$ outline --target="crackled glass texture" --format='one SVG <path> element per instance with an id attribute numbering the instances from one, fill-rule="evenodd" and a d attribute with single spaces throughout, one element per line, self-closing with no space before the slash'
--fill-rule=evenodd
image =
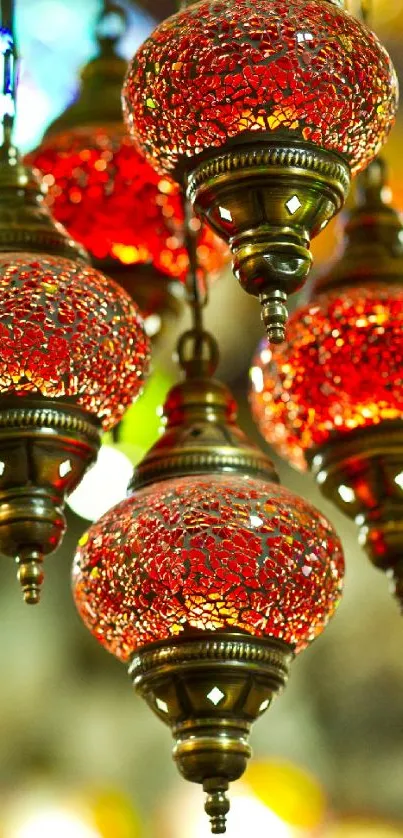
<path id="1" fill-rule="evenodd" d="M 73 586 L 76 605 L 85 623 L 102 645 L 122 660 L 128 660 L 136 649 L 152 642 L 177 636 L 189 629 L 204 631 L 239 629 L 255 636 L 279 638 L 301 650 L 321 632 L 335 609 L 341 593 L 344 565 L 341 545 L 329 522 L 309 504 L 275 484 L 240 476 L 208 475 L 167 480 L 139 491 L 110 511 L 84 535 L 80 542 L 73 569 Z"/>
<path id="2" fill-rule="evenodd" d="M 138 153 L 127 136 L 123 124 L 101 127 L 78 128 L 46 139 L 37 151 L 28 156 L 28 162 L 41 170 L 48 188 L 47 202 L 57 220 L 64 224 L 73 238 L 82 243 L 96 260 L 109 260 L 125 265 L 151 265 L 159 272 L 174 279 L 185 280 L 189 262 L 184 240 L 184 211 L 178 185 L 167 177 L 160 177 Z M 199 230 L 198 257 L 200 268 L 212 277 L 222 269 L 229 257 L 227 249 L 221 240 L 195 218 L 192 222 L 195 230 Z"/>
<path id="3" fill-rule="evenodd" d="M 264 438 L 273 445 L 281 455 L 299 469 L 307 468 L 305 454 L 324 444 L 335 434 L 347 434 L 352 430 L 376 425 L 384 420 L 403 419 L 403 290 L 402 286 L 373 283 L 360 288 L 342 288 L 320 295 L 311 303 L 295 312 L 288 323 L 286 344 L 270 349 L 265 341 L 259 348 L 251 370 L 251 401 L 254 417 Z"/>
<path id="4" fill-rule="evenodd" d="M 125 409 L 139 395 L 148 364 L 149 346 L 137 308 L 128 295 L 113 282 L 91 267 L 63 258 L 27 253 L 2 253 L 0 257 L 0 395 L 14 395 L 39 394 L 47 398 L 68 397 L 86 411 L 96 416 L 107 430 L 118 422 Z"/>
<path id="5" fill-rule="evenodd" d="M 185 158 L 225 146 L 228 141 L 248 132 L 269 133 L 276 137 L 303 140 L 342 155 L 354 172 L 366 167 L 386 139 L 396 113 L 398 92 L 396 75 L 388 55 L 375 36 L 353 17 L 325 0 L 235 0 L 204 0 L 170 18 L 160 25 L 134 56 L 124 85 L 124 109 L 128 127 L 139 146 L 160 171 L 172 169 Z"/>

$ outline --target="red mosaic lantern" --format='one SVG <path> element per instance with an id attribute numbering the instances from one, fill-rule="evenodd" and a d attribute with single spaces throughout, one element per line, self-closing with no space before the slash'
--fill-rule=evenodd
<path id="1" fill-rule="evenodd" d="M 79 611 L 84 621 L 104 647 L 124 661 L 129 661 L 138 649 L 156 641 L 170 640 L 192 630 L 203 632 L 237 630 L 255 637 L 271 637 L 285 642 L 298 652 L 322 632 L 337 603 L 341 588 L 342 569 L 340 545 L 328 522 L 308 504 L 280 486 L 244 477 L 223 474 L 177 478 L 159 483 L 138 492 L 105 515 L 81 540 L 74 571 L 74 592 Z"/>
<path id="2" fill-rule="evenodd" d="M 260 297 L 270 340 L 280 343 L 284 336 L 286 295 L 302 286 L 310 265 L 309 238 L 319 232 L 344 202 L 350 176 L 368 165 L 388 135 L 397 108 L 397 80 L 388 55 L 371 32 L 342 9 L 340 0 L 237 0 L 203 0 L 163 22 L 134 56 L 124 87 L 124 105 L 127 125 L 140 149 L 160 172 L 171 172 L 177 177 L 187 176 L 188 193 L 197 210 L 232 247 L 235 274 L 248 292 Z"/>
<path id="3" fill-rule="evenodd" d="M 112 23 L 120 16 L 122 32 L 125 27 L 125 15 L 122 9 L 108 2 L 101 15 L 98 30 L 98 55 L 85 66 L 81 74 L 81 86 L 78 98 L 48 129 L 41 146 L 27 157 L 28 162 L 40 170 L 48 187 L 47 204 L 57 220 L 64 224 L 70 234 L 88 250 L 95 265 L 111 276 L 128 291 L 139 305 L 145 317 L 146 328 L 154 335 L 167 317 L 177 315 L 189 262 L 185 239 L 184 201 L 180 188 L 169 176 L 159 176 L 135 149 L 127 136 L 122 122 L 121 89 L 128 64 L 116 54 L 118 36 L 106 34 Z M 204 277 L 215 278 L 228 262 L 229 254 L 225 244 L 195 217 L 193 221 L 194 233 L 199 232 L 197 245 L 199 270 Z"/>
<path id="4" fill-rule="evenodd" d="M 97 455 L 102 429 L 112 428 L 140 392 L 148 365 L 149 346 L 137 308 L 125 291 L 87 264 L 85 251 L 69 237 L 62 226 L 55 223 L 43 203 L 43 193 L 31 170 L 22 165 L 14 148 L 3 148 L 0 159 L 0 551 L 17 559 L 19 577 L 26 603 L 38 603 L 43 577 L 42 565 L 44 556 L 55 551 L 67 526 L 63 512 L 65 497 L 74 490 Z"/>
<path id="5" fill-rule="evenodd" d="M 154 712 L 171 727 L 175 741 L 174 758 L 186 779 L 202 784 L 207 794 L 206 810 L 211 819 L 213 833 L 225 833 L 225 817 L 229 807 L 225 794 L 228 784 L 242 775 L 251 752 L 247 739 L 251 724 L 268 708 L 275 693 L 285 684 L 291 659 L 322 632 L 340 599 L 344 567 L 341 545 L 329 522 L 307 502 L 278 486 L 272 463 L 246 439 L 236 423 L 236 404 L 221 383 L 199 375 L 172 389 L 165 406 L 165 432 L 137 469 L 132 482 L 133 494 L 93 525 L 80 543 L 73 570 L 73 593 L 83 622 L 106 649 L 128 664 L 135 686 Z"/>
<path id="6" fill-rule="evenodd" d="M 52 399 L 70 400 L 107 430 L 117 424 L 126 409 L 138 395 L 143 385 L 148 356 L 148 345 L 137 308 L 126 293 L 112 281 L 90 266 L 64 258 L 32 253 L 0 253 L 0 398 L 4 405 L 4 396 L 15 397 L 36 396 Z"/>
<path id="7" fill-rule="evenodd" d="M 85 246 L 95 261 L 116 271 L 133 266 L 145 266 L 174 280 L 184 281 L 189 267 L 189 261 L 185 245 L 183 200 L 178 186 L 171 178 L 159 176 L 136 151 L 126 135 L 123 125 L 111 124 L 102 127 L 90 126 L 74 129 L 48 137 L 29 159 L 43 173 L 48 189 L 47 203 L 58 220 L 63 223 L 74 238 Z M 200 268 L 211 277 L 219 273 L 226 261 L 227 251 L 224 244 L 205 226 L 200 232 L 198 251 Z M 194 228 L 201 228 L 200 222 L 194 218 Z"/>
<path id="8" fill-rule="evenodd" d="M 331 442 L 335 435 L 349 435 L 353 432 L 380 425 L 384 421 L 403 420 L 403 286 L 375 282 L 362 285 L 341 287 L 318 295 L 308 304 L 291 316 L 287 332 L 287 343 L 271 351 L 266 342 L 262 344 L 253 362 L 251 399 L 254 416 L 263 435 L 285 459 L 301 470 L 308 468 L 315 450 Z"/>
<path id="9" fill-rule="evenodd" d="M 253 362 L 251 400 L 254 416 L 264 437 L 298 469 L 311 468 L 323 493 L 359 524 L 361 542 L 376 565 L 390 572 L 395 581 L 399 598 L 403 604 L 401 559 L 403 543 L 403 259 L 403 227 L 398 213 L 384 203 L 385 171 L 381 161 L 375 161 L 361 183 L 357 206 L 353 211 L 346 227 L 346 244 L 343 256 L 327 277 L 320 280 L 311 301 L 291 317 L 287 334 L 287 344 L 272 351 L 266 346 L 261 346 Z"/>

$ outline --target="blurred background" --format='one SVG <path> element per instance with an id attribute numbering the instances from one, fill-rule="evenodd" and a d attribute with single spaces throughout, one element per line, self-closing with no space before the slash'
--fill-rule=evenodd
<path id="1" fill-rule="evenodd" d="M 110 466 L 106 465 L 107 478 L 74 503 L 79 516 L 69 511 L 69 531 L 60 553 L 47 562 L 47 579 L 41 606 L 32 610 L 22 604 L 13 568 L 8 561 L 0 564 L 0 838 L 207 838 L 208 828 L 202 810 L 201 791 L 180 781 L 170 758 L 170 734 L 132 692 L 125 669 L 98 646 L 78 621 L 70 594 L 70 567 L 75 545 L 90 518 L 110 502 Z M 320 507 L 336 525 L 345 546 L 348 568 L 345 598 L 332 625 L 321 639 L 294 664 L 288 690 L 256 727 L 253 741 L 255 758 L 243 784 L 234 789 L 235 800 L 227 838 L 243 838 L 247 831 L 269 838 L 353 838 L 403 836 L 403 625 L 383 577 L 370 567 L 357 545 L 355 527 L 322 500 L 310 476 L 301 476 L 279 461 L 282 482 Z M 48 123 L 76 96 L 78 69 L 94 54 L 94 23 L 101 6 L 96 0 L 17 0 L 17 27 L 22 60 L 17 141 L 25 152 L 37 145 Z M 257 439 L 247 408 L 248 365 L 261 333 L 257 304 L 245 296 L 229 273 L 213 286 L 207 322 L 215 330 L 222 349 L 221 374 L 238 395 L 243 427 Z M 154 375 L 143 399 L 131 411 L 120 440 L 122 449 L 134 462 L 158 436 L 158 410 L 176 369 L 167 359 L 176 344 L 173 332 L 164 346 L 164 363 L 157 353 L 154 363 Z M 374 0 L 374 27 L 403 76 L 403 0 Z M 173 0 L 144 0 L 144 4 L 127 3 L 130 23 L 121 51 L 128 58 L 159 19 L 175 10 Z M 396 202 L 403 207 L 403 121 L 401 117 L 386 150 Z M 337 222 L 313 245 L 318 270 L 333 256 L 337 241 Z M 121 472 L 121 483 L 113 489 L 122 495 L 128 472 Z"/>

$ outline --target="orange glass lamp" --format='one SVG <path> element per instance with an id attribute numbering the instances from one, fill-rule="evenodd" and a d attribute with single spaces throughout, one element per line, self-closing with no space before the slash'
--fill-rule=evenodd
<path id="1" fill-rule="evenodd" d="M 177 316 L 188 266 L 183 199 L 180 188 L 170 177 L 158 175 L 135 149 L 127 135 L 122 121 L 121 88 L 128 64 L 115 52 L 119 36 L 114 25 L 113 35 L 108 36 L 108 25 L 118 17 L 123 32 L 126 24 L 123 9 L 107 1 L 98 26 L 98 55 L 82 70 L 80 96 L 48 129 L 40 147 L 28 156 L 29 162 L 40 169 L 48 186 L 47 202 L 57 220 L 64 224 L 72 236 L 86 247 L 95 265 L 111 276 L 130 293 L 144 313 L 146 327 L 151 337 L 158 332 L 164 319 Z M 200 271 L 205 276 L 216 277 L 228 261 L 229 254 L 223 242 L 195 218 L 192 223 L 198 234 L 198 251 Z"/>
<path id="2" fill-rule="evenodd" d="M 371 31 L 343 10 L 343 0 L 236 0 L 204 0 L 198 3 L 184 2 L 182 10 L 158 26 L 134 56 L 127 75 L 123 93 L 126 123 L 136 144 L 159 173 L 172 175 L 187 184 L 187 193 L 198 214 L 231 246 L 234 273 L 246 291 L 259 298 L 270 341 L 276 344 L 284 339 L 287 295 L 302 287 L 311 265 L 310 238 L 318 234 L 344 203 L 351 176 L 367 166 L 386 139 L 397 107 L 397 81 L 390 59 Z"/>
<path id="3" fill-rule="evenodd" d="M 403 227 L 399 214 L 386 203 L 387 191 L 385 164 L 379 159 L 360 177 L 355 208 L 351 212 L 345 228 L 346 239 L 343 253 L 328 275 L 317 282 L 310 302 L 291 317 L 285 347 L 272 351 L 262 344 L 253 362 L 251 400 L 254 416 L 264 437 L 297 468 L 312 469 L 322 493 L 359 524 L 360 541 L 376 566 L 388 572 L 393 580 L 398 598 L 403 605 Z"/>

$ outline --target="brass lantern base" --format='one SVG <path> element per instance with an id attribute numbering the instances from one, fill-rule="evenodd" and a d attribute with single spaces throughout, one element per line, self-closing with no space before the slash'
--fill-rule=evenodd
<path id="1" fill-rule="evenodd" d="M 42 563 L 45 555 L 53 552 L 61 541 L 66 525 L 63 510 L 65 496 L 72 492 L 96 457 L 100 444 L 101 428 L 75 405 L 53 399 L 35 398 L 24 395 L 23 399 L 2 397 L 0 408 L 0 552 L 17 559 L 19 579 L 25 600 L 28 604 L 38 603 L 43 580 Z"/>
<path id="2" fill-rule="evenodd" d="M 393 582 L 395 592 L 403 612 L 403 420 L 387 420 L 376 426 L 358 429 L 345 436 L 341 434 L 334 438 L 326 445 L 313 451 L 310 458 L 311 469 L 324 496 L 356 522 L 359 528 L 359 540 L 375 566 L 388 573 Z"/>
<path id="3" fill-rule="evenodd" d="M 178 638 L 148 645 L 133 657 L 129 671 L 136 689 L 160 719 L 171 727 L 174 740 L 173 757 L 182 775 L 188 780 L 202 785 L 207 795 L 205 809 L 210 818 L 213 835 L 225 832 L 229 802 L 226 795 L 229 783 L 237 779 L 244 773 L 251 751 L 248 739 L 252 723 L 269 707 L 273 698 L 285 685 L 293 655 L 292 647 L 274 638 L 258 639 L 238 632 L 224 631 L 207 633 L 194 631 Z"/>
<path id="4" fill-rule="evenodd" d="M 229 151 L 200 162 L 189 175 L 187 193 L 196 211 L 230 246 L 233 256 L 233 270 L 241 285 L 247 292 L 259 298 L 262 305 L 262 315 L 270 342 L 280 343 L 284 340 L 287 318 L 286 297 L 302 287 L 311 266 L 310 241 L 343 206 L 350 184 L 349 168 L 338 155 L 288 138 L 273 140 L 273 135 L 269 138 L 243 135 L 241 144 L 235 143 Z"/>

